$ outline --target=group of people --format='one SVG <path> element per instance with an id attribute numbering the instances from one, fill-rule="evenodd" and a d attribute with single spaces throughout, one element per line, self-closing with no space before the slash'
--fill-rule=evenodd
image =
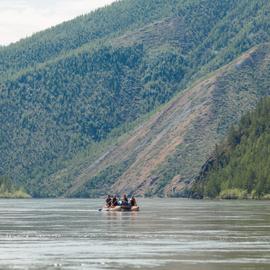
<path id="1" fill-rule="evenodd" d="M 126 194 L 124 194 L 122 199 L 120 201 L 117 196 L 117 195 L 112 196 L 110 195 L 107 196 L 106 201 L 106 205 L 107 207 L 124 206 L 130 207 L 137 206 L 137 203 L 135 198 L 133 195 L 129 200 Z"/>

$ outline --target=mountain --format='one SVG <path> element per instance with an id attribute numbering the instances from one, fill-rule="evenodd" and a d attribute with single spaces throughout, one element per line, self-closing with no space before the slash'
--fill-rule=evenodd
<path id="1" fill-rule="evenodd" d="M 270 151 L 269 147 L 270 143 L 270 98 L 268 97 L 260 101 L 255 110 L 244 115 L 237 126 L 232 126 L 226 138 L 221 144 L 217 145 L 213 155 L 204 166 L 196 183 L 193 188 L 195 193 L 200 196 L 205 196 L 213 198 L 220 196 L 222 198 L 268 198 L 270 193 L 270 171 L 269 167 L 270 161 Z"/>
<path id="2" fill-rule="evenodd" d="M 112 5 L 39 33 L 17 43 L 0 49 L 0 121 L 1 125 L 0 140 L 0 175 L 8 175 L 18 185 L 23 185 L 33 197 L 78 196 L 98 196 L 112 187 L 112 191 L 134 191 L 140 194 L 183 194 L 186 185 L 179 187 L 179 182 L 190 183 L 207 154 L 211 152 L 214 143 L 220 140 L 232 122 L 237 121 L 246 110 L 254 107 L 258 98 L 267 94 L 267 79 L 262 90 L 248 80 L 252 86 L 242 93 L 239 88 L 238 77 L 233 77 L 232 85 L 219 80 L 225 76 L 219 69 L 257 44 L 269 41 L 269 1 L 201 0 L 148 0 L 122 0 Z M 212 110 L 221 120 L 218 127 L 213 124 L 211 136 L 204 138 L 193 136 L 197 127 L 204 129 L 199 122 L 209 120 L 192 113 L 194 109 L 192 101 L 185 106 L 185 97 L 194 98 L 194 103 L 202 110 Z M 245 97 L 241 102 L 226 95 L 227 87 L 236 87 Z M 221 84 L 214 90 L 204 90 L 204 75 Z M 245 71 L 240 67 L 230 72 L 246 79 Z M 268 44 L 257 50 L 263 60 L 268 51 Z M 259 68 L 266 72 L 257 59 L 247 72 Z M 145 125 L 151 129 L 145 136 L 136 135 Z M 186 111 L 173 111 L 172 102 L 186 108 Z M 166 138 L 177 137 L 173 145 L 166 147 Z M 206 109 L 202 102 L 210 93 L 216 92 L 208 101 Z M 181 122 L 185 114 L 187 123 L 179 129 L 177 119 Z M 198 85 L 200 93 L 196 94 L 193 84 Z M 168 120 L 164 115 L 164 108 L 168 110 Z M 232 91 L 234 98 L 239 98 L 238 94 Z M 115 156 L 113 151 L 124 151 Z M 129 138 L 135 143 L 129 147 Z M 198 142 L 194 148 L 189 142 Z M 171 127 L 176 129 L 170 137 Z M 140 138 L 137 142 L 132 136 Z M 127 148 L 120 147 L 127 144 Z M 194 169 L 190 164 L 194 162 Z"/>
<path id="3" fill-rule="evenodd" d="M 220 69 L 204 79 L 200 80 L 180 94 L 139 125 L 136 129 L 121 137 L 114 143 L 110 143 L 95 162 L 86 162 L 77 175 L 74 174 L 75 183 L 68 191 L 67 196 L 94 196 L 94 194 L 102 194 L 109 190 L 113 193 L 134 193 L 138 195 L 149 195 L 188 196 L 194 180 L 205 160 L 210 156 L 214 149 L 227 132 L 232 123 L 237 123 L 243 114 L 254 108 L 258 100 L 262 97 L 270 94 L 269 85 L 270 45 L 264 44 L 249 51 L 236 60 Z M 61 178 L 56 175 L 52 179 Z"/>

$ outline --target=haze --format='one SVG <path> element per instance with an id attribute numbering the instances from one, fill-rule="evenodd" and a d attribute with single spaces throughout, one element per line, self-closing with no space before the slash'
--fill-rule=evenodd
<path id="1" fill-rule="evenodd" d="M 6 45 L 15 42 L 32 34 L 73 18 L 80 15 L 85 14 L 100 7 L 110 4 L 116 0 L 48 0 L 44 1 L 38 0 L 0 0 L 0 45 Z"/>

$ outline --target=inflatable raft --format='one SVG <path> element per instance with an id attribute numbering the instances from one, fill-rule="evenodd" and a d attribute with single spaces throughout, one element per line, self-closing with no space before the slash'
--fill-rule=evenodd
<path id="1" fill-rule="evenodd" d="M 101 209 L 99 210 L 102 211 L 118 212 L 123 211 L 139 211 L 139 206 L 135 206 L 131 207 L 127 206 L 123 206 L 107 207 L 106 206 Z"/>

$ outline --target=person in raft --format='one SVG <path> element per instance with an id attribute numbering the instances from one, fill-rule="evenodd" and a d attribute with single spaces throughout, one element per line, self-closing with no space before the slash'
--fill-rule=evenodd
<path id="1" fill-rule="evenodd" d="M 118 200 L 116 195 L 115 194 L 112 200 L 112 205 L 111 206 L 113 207 L 118 206 Z"/>
<path id="2" fill-rule="evenodd" d="M 111 207 L 112 203 L 112 199 L 110 195 L 108 195 L 106 199 L 106 205 L 107 207 Z"/>
<path id="3" fill-rule="evenodd" d="M 124 194 L 122 200 L 122 205 L 124 206 L 128 206 L 129 205 L 127 196 L 128 195 Z"/>
<path id="4" fill-rule="evenodd" d="M 136 200 L 134 196 L 132 196 L 132 198 L 130 200 L 130 205 L 131 207 L 136 206 L 137 206 L 137 204 Z"/>

